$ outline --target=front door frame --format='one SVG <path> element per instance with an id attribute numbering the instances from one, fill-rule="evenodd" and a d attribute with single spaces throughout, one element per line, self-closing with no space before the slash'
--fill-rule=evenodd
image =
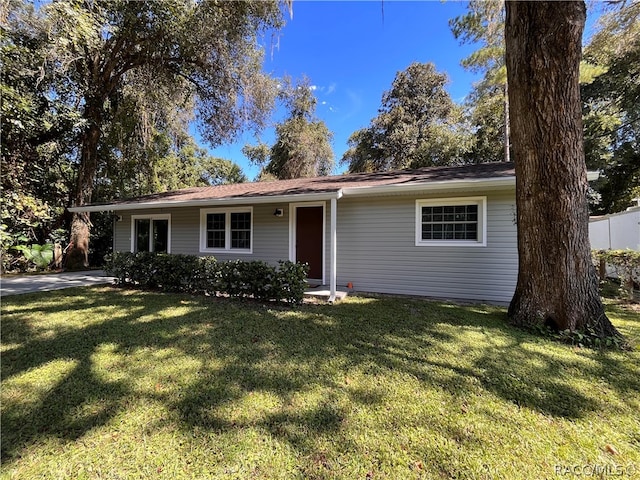
<path id="1" fill-rule="evenodd" d="M 289 260 L 295 263 L 297 254 L 296 247 L 297 208 L 302 207 L 322 207 L 322 279 L 322 285 L 326 284 L 326 201 L 320 201 L 318 202 L 298 202 L 289 204 Z"/>

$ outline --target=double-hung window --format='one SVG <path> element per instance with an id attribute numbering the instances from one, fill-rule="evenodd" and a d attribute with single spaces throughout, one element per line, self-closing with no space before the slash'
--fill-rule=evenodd
<path id="1" fill-rule="evenodd" d="M 416 246 L 424 246 L 431 245 L 444 246 L 453 245 L 486 246 L 486 197 L 465 197 L 457 198 L 430 200 L 416 200 Z"/>
<path id="2" fill-rule="evenodd" d="M 200 251 L 204 253 L 209 252 L 219 252 L 252 253 L 252 238 L 253 230 L 252 226 L 253 214 L 252 207 L 226 209 L 222 208 L 208 209 L 201 209 L 200 214 Z"/>
<path id="3" fill-rule="evenodd" d="M 132 215 L 131 220 L 131 252 L 147 252 L 170 253 L 171 223 L 171 218 L 170 214 L 159 214 L 155 215 Z"/>

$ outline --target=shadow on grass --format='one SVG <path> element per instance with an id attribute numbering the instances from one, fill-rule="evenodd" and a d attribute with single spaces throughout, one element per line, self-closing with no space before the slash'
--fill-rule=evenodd
<path id="1" fill-rule="evenodd" d="M 29 408 L 17 401 L 2 406 L 2 457 L 6 462 L 18 458 L 26 446 L 48 437 L 75 440 L 93 428 L 106 424 L 133 399 L 147 394 L 150 400 L 160 401 L 178 417 L 184 429 L 224 431 L 251 426 L 261 428 L 305 454 L 312 454 L 316 438 L 331 438 L 348 445 L 344 423 L 347 416 L 339 402 L 330 396 L 314 406 L 297 407 L 291 399 L 317 385 L 330 392 L 342 388 L 332 369 L 324 368 L 331 361 L 347 374 L 351 368 L 373 375 L 394 372 L 411 376 L 426 386 L 461 397 L 479 387 L 509 402 L 549 415 L 575 419 L 604 406 L 599 399 L 585 395 L 568 381 L 577 372 L 596 381 L 603 379 L 613 388 L 626 395 L 640 391 L 636 369 L 619 354 L 582 353 L 565 358 L 544 351 L 545 341 L 505 325 L 503 310 L 474 306 L 456 307 L 446 304 L 409 299 L 373 298 L 327 306 L 305 306 L 295 309 L 237 301 L 123 291 L 110 288 L 94 288 L 10 298 L 3 302 L 2 338 L 18 345 L 2 354 L 2 382 L 57 360 L 74 360 L 74 368 Z M 109 381 L 96 373 L 93 356 L 106 343 L 124 357 L 137 349 L 174 349 L 199 360 L 202 366 L 195 379 L 179 395 L 139 392 L 125 380 Z M 221 408 L 254 392 L 266 392 L 278 398 L 284 407 L 252 420 L 233 420 Z M 72 314 L 86 315 L 88 325 L 59 330 L 43 337 L 34 330 L 33 323 L 50 315 Z M 371 388 L 350 390 L 350 401 L 363 405 L 383 405 L 386 394 Z M 96 311 L 111 312 L 101 321 L 89 323 Z M 180 313 L 167 315 L 166 310 L 181 305 Z"/>

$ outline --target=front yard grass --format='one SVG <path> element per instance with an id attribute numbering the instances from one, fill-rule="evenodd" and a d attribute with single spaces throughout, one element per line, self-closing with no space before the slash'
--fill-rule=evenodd
<path id="1" fill-rule="evenodd" d="M 618 472 L 622 478 L 640 477 L 640 351 L 597 351 L 560 344 L 507 326 L 503 308 L 483 306 L 460 306 L 407 298 L 350 297 L 335 306 L 308 305 L 293 309 L 239 301 L 142 292 L 100 287 L 10 297 L 2 299 L 2 478 L 72 478 L 76 479 L 193 478 L 497 479 L 579 478 L 591 472 L 595 479 Z M 640 340 L 639 313 L 623 306 L 608 305 L 611 321 L 637 346 Z"/>

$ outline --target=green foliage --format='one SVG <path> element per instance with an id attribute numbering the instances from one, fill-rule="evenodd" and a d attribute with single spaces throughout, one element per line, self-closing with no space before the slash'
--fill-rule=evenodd
<path id="1" fill-rule="evenodd" d="M 9 247 L 29 242 L 40 244 L 47 242 L 51 233 L 61 226 L 64 207 L 68 202 L 73 173 L 67 156 L 71 151 L 74 137 L 77 133 L 81 122 L 77 111 L 66 104 L 62 96 L 51 95 L 51 89 L 60 79 L 46 68 L 47 41 L 45 23 L 29 3 L 10 0 L 3 5 L 6 15 L 2 23 L 2 40 L 0 44 L 0 62 L 2 69 L 0 113 L 2 181 L 1 215 L 2 219 L 2 269 L 6 271 L 27 266 L 9 251 Z"/>
<path id="2" fill-rule="evenodd" d="M 505 161 L 504 141 L 505 137 L 505 100 L 504 85 L 492 85 L 488 83 L 476 84 L 465 101 L 466 116 L 473 132 L 471 145 L 465 155 L 465 159 L 471 163 Z"/>
<path id="3" fill-rule="evenodd" d="M 128 118 L 118 113 L 127 112 L 141 139 L 149 139 L 150 127 L 169 127 L 176 122 L 183 125 L 191 119 L 195 108 L 203 136 L 214 145 L 231 138 L 247 124 L 257 125 L 264 121 L 264 114 L 272 99 L 273 83 L 259 71 L 263 53 L 255 40 L 261 32 L 281 25 L 282 17 L 278 4 L 273 1 L 235 2 L 191 2 L 182 0 L 159 2 L 140 2 L 118 1 L 91 4 L 68 1 L 56 2 L 43 6 L 43 13 L 49 25 L 49 57 L 56 62 L 53 66 L 67 73 L 67 84 L 62 86 L 102 110 L 104 126 L 110 126 L 110 120 L 123 121 Z M 97 65 L 104 66 L 97 77 L 93 68 Z"/>
<path id="4" fill-rule="evenodd" d="M 329 175 L 333 168 L 333 153 L 331 145 L 332 134 L 322 120 L 310 121 L 301 117 L 287 119 L 284 123 L 276 126 L 276 141 L 271 148 L 269 164 L 265 167 L 265 172 L 274 176 L 279 179 L 288 179 Z"/>
<path id="5" fill-rule="evenodd" d="M 40 269 L 45 269 L 50 265 L 53 260 L 54 252 L 54 248 L 52 244 L 45 244 L 43 245 L 33 244 L 29 246 L 19 245 L 12 247 L 13 249 L 22 253 L 26 259 Z"/>
<path id="6" fill-rule="evenodd" d="M 120 147 L 112 152 L 113 158 L 99 170 L 98 176 L 104 180 L 96 184 L 95 193 L 99 198 L 109 199 L 130 197 L 185 188 L 245 182 L 247 179 L 240 166 L 229 160 L 210 156 L 206 150 L 198 146 L 193 138 L 185 132 L 170 136 L 160 131 L 156 131 L 150 144 L 143 148 L 135 142 L 124 144 L 122 154 L 118 153 Z"/>
<path id="7" fill-rule="evenodd" d="M 334 159 L 331 141 L 333 136 L 324 122 L 315 117 L 316 99 L 311 88 L 309 80 L 305 77 L 296 84 L 292 83 L 290 78 L 285 77 L 282 82 L 279 96 L 289 114 L 287 118 L 280 123 L 276 124 L 276 136 L 275 143 L 270 147 L 262 143 L 254 146 L 246 145 L 243 149 L 243 153 L 254 163 L 263 167 L 259 177 L 262 180 L 269 178 L 282 179 L 288 179 L 329 175 L 334 167 Z"/>
<path id="8" fill-rule="evenodd" d="M 2 258 L 2 272 L 10 271 L 12 270 L 11 266 L 14 259 L 10 252 L 11 248 L 16 245 L 23 244 L 29 241 L 29 238 L 22 234 L 10 232 L 5 224 L 0 224 L 0 242 Z"/>
<path id="9" fill-rule="evenodd" d="M 587 167 L 601 170 L 601 177 L 593 184 L 601 197 L 601 202 L 594 207 L 595 213 L 602 214 L 619 212 L 631 205 L 640 181 L 640 84 L 640 5 L 636 1 L 619 5 L 614 11 L 604 14 L 599 21 L 599 29 L 592 37 L 584 50 L 585 61 L 589 64 L 589 78 L 585 78 L 581 89 L 585 130 L 585 152 Z"/>
<path id="10" fill-rule="evenodd" d="M 373 119 L 368 127 L 352 134 L 348 141 L 350 147 L 340 161 L 349 164 L 349 172 L 382 171 L 397 168 L 415 168 L 427 166 L 444 165 L 460 162 L 470 140 L 467 130 L 462 120 L 462 112 L 453 102 L 444 87 L 448 81 L 446 74 L 437 72 L 433 63 L 413 63 L 406 70 L 397 73 L 390 90 L 383 94 L 381 107 L 377 116 Z"/>
<path id="11" fill-rule="evenodd" d="M 623 297 L 630 299 L 633 298 L 634 284 L 640 285 L 640 252 L 631 250 L 592 250 L 592 256 L 597 267 L 602 262 L 615 268 L 618 276 L 621 282 L 621 286 L 620 291 Z"/>
<path id="12" fill-rule="evenodd" d="M 473 72 L 483 74 L 482 79 L 476 83 L 466 101 L 467 118 L 473 132 L 472 143 L 465 157 L 468 162 L 505 161 L 505 128 L 509 121 L 506 106 L 507 93 L 506 88 L 507 82 L 505 61 L 504 26 L 505 14 L 503 1 L 486 1 L 472 0 L 468 4 L 466 13 L 450 20 L 449 25 L 454 35 L 461 43 L 477 45 L 478 49 L 460 63 L 463 67 Z"/>
<path id="13" fill-rule="evenodd" d="M 56 228 L 63 210 L 60 206 L 51 206 L 48 202 L 44 202 L 34 195 L 26 192 L 34 185 L 25 184 L 13 191 L 4 189 L 0 209 L 2 220 L 0 227 L 0 254 L 2 258 L 1 272 L 8 272 L 24 271 L 35 265 L 39 268 L 46 268 L 49 262 L 43 263 L 36 255 L 35 259 L 24 253 L 23 247 L 30 242 L 36 245 L 59 241 L 61 229 Z"/>
<path id="14" fill-rule="evenodd" d="M 576 331 L 566 330 L 552 334 L 553 337 L 561 341 L 581 348 L 586 347 L 598 349 L 613 349 L 617 350 L 629 348 L 627 344 L 622 337 L 616 336 L 612 336 L 602 337 L 598 335 L 596 331 L 588 327 L 587 329 L 582 331 Z"/>
<path id="15" fill-rule="evenodd" d="M 281 296 L 290 303 L 299 303 L 302 301 L 306 287 L 306 280 L 308 272 L 308 265 L 297 262 L 285 261 L 278 261 L 277 275 L 275 281 Z"/>
<path id="16" fill-rule="evenodd" d="M 630 205 L 634 187 L 640 184 L 640 148 L 637 135 L 640 130 L 640 66 L 640 5 L 636 2 L 618 2 L 598 21 L 598 29 L 585 47 L 580 73 L 582 87 L 586 162 L 589 169 L 601 169 L 601 178 L 593 183 L 600 200 L 591 204 L 595 214 L 617 213 Z M 469 1 L 467 13 L 449 21 L 454 36 L 465 44 L 473 44 L 479 47 L 461 63 L 464 67 L 474 72 L 483 73 L 483 77 L 474 87 L 466 102 L 467 118 L 473 131 L 472 144 L 465 158 L 468 162 L 505 160 L 505 126 L 509 122 L 506 108 L 506 70 L 504 62 L 504 1 Z"/>
<path id="17" fill-rule="evenodd" d="M 115 214 L 112 212 L 94 212 L 91 217 L 92 228 L 90 236 L 89 264 L 94 267 L 102 267 L 106 255 L 112 252 L 113 246 L 113 236 L 114 220 Z M 63 236 L 58 243 L 65 245 L 66 238 Z"/>
<path id="18" fill-rule="evenodd" d="M 277 268 L 261 261 L 236 261 L 218 262 L 212 257 L 199 257 L 191 255 L 169 254 L 158 254 L 150 252 L 131 253 L 127 252 L 117 252 L 107 256 L 105 270 L 111 275 L 116 277 L 118 284 L 137 286 L 142 288 L 157 289 L 168 292 L 222 294 L 239 297 L 249 297 L 264 301 L 275 300 L 298 304 L 302 302 L 308 266 L 288 261 L 280 261 Z"/>
<path id="19" fill-rule="evenodd" d="M 198 148 L 187 133 L 192 123 L 198 125 L 204 139 L 215 145 L 235 137 L 244 127 L 262 128 L 276 92 L 275 82 L 260 71 L 263 51 L 256 40 L 260 33 L 280 26 L 283 18 L 277 1 L 224 2 L 175 0 L 159 2 L 81 2 L 73 0 L 53 2 L 26 2 L 11 0 L 4 2 L 0 56 L 3 72 L 1 84 L 2 190 L 16 195 L 3 197 L 3 221 L 7 235 L 28 237 L 31 242 L 44 243 L 52 230 L 69 227 L 70 218 L 64 216 L 64 205 L 103 201 L 183 187 L 241 181 L 245 178 L 238 166 L 226 160 L 211 158 Z"/>

